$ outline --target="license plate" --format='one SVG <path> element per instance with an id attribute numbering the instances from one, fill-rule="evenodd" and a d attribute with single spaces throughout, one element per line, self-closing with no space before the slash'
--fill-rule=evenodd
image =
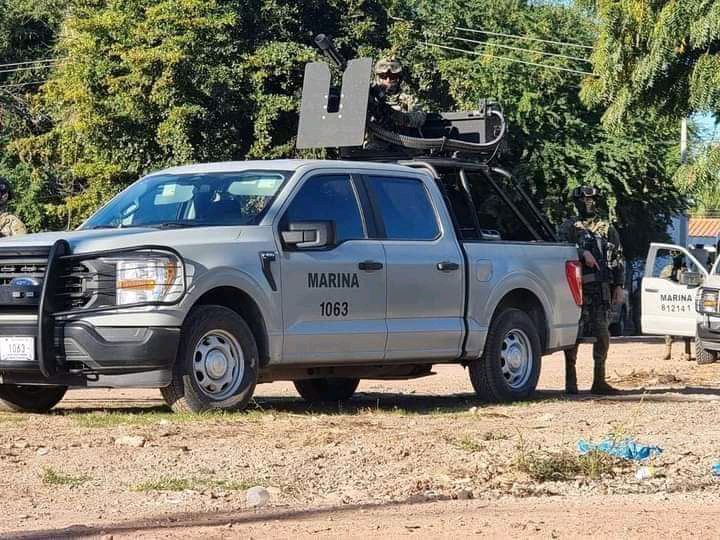
<path id="1" fill-rule="evenodd" d="M 35 337 L 0 337 L 0 360 L 7 361 L 35 361 Z"/>

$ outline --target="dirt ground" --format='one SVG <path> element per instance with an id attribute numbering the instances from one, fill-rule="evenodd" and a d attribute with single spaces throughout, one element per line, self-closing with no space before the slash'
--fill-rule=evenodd
<path id="1" fill-rule="evenodd" d="M 710 467 L 720 459 L 720 365 L 701 366 L 682 360 L 679 344 L 671 361 L 662 361 L 660 342 L 612 342 L 609 366 L 612 383 L 626 390 L 618 397 L 600 398 L 583 393 L 569 400 L 563 393 L 563 362 L 560 354 L 545 358 L 537 400 L 519 404 L 486 406 L 475 401 L 465 369 L 457 366 L 438 367 L 436 376 L 410 381 L 363 381 L 355 398 L 341 407 L 311 408 L 300 400 L 289 383 L 258 386 L 255 407 L 248 413 L 204 416 L 172 415 L 164 406 L 157 391 L 72 391 L 51 415 L 0 415 L 0 478 L 4 510 L 0 515 L 1 538 L 93 537 L 106 538 L 456 537 L 461 536 L 525 538 L 717 536 L 720 513 L 720 479 L 714 478 Z M 579 459 L 576 446 L 579 439 L 599 441 L 608 436 L 618 439 L 627 436 L 662 447 L 665 452 L 649 461 L 651 478 L 637 480 L 637 463 L 607 460 L 603 455 Z M 583 345 L 579 363 L 581 388 L 589 388 L 592 369 L 590 346 Z M 253 486 L 265 487 L 271 498 L 262 508 L 249 508 L 246 491 Z"/>

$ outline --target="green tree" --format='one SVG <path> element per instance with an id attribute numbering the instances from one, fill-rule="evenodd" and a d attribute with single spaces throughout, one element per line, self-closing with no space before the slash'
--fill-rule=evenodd
<path id="1" fill-rule="evenodd" d="M 384 12 L 373 1 L 333 0 L 318 2 L 295 2 L 275 0 L 165 0 L 132 2 L 113 0 L 106 2 L 77 2 L 65 20 L 55 53 L 67 58 L 44 86 L 36 106 L 51 117 L 52 128 L 40 134 L 13 141 L 12 147 L 26 164 L 45 180 L 42 189 L 57 198 L 47 209 L 49 227 L 73 227 L 111 195 L 149 170 L 188 162 L 286 156 L 293 152 L 303 65 L 317 55 L 310 45 L 314 34 L 324 30 L 341 36 L 340 45 L 355 48 L 382 42 L 384 33 L 379 30 Z"/>
<path id="2" fill-rule="evenodd" d="M 514 62 L 509 59 L 581 71 L 588 70 L 589 64 L 582 61 L 507 48 L 516 47 L 578 57 L 578 50 L 537 42 L 528 43 L 500 36 L 471 34 L 459 28 L 490 29 L 497 32 L 568 42 L 591 43 L 596 31 L 593 19 L 584 11 L 556 5 L 536 5 L 522 1 L 479 0 L 471 3 L 403 2 L 394 7 L 404 21 L 397 21 L 392 30 L 393 44 L 403 58 L 408 58 L 417 91 L 428 101 L 449 107 L 448 98 L 460 109 L 473 110 L 482 97 L 495 97 L 503 105 L 509 124 L 509 146 L 501 160 L 542 205 L 553 222 L 558 223 L 573 210 L 568 191 L 582 183 L 596 184 L 606 193 L 608 207 L 618 220 L 629 257 L 643 257 L 651 240 L 662 238 L 671 216 L 685 204 L 672 181 L 677 155 L 675 123 L 651 112 L 633 114 L 622 130 L 613 133 L 602 126 L 602 107 L 588 107 L 580 100 L 579 91 L 583 75 Z M 422 44 L 426 42 L 451 46 L 467 52 L 452 51 Z M 458 37 L 473 39 L 481 43 L 462 41 Z"/>
<path id="3" fill-rule="evenodd" d="M 632 0 L 588 0 L 581 2 L 599 20 L 599 29 L 592 58 L 595 77 L 586 79 L 581 95 L 589 105 L 605 107 L 603 122 L 612 128 L 618 129 L 639 109 L 654 109 L 660 114 L 676 120 L 690 116 L 693 112 L 720 113 L 720 2 L 704 0 L 666 0 L 662 1 Z M 695 152 L 689 161 L 677 171 L 678 184 L 704 206 L 719 204 L 717 184 L 720 180 L 720 148 L 711 146 L 700 152 Z"/>

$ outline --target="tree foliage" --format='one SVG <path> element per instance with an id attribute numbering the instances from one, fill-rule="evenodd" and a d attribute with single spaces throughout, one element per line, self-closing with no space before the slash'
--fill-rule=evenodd
<path id="1" fill-rule="evenodd" d="M 598 0 L 583 2 L 599 20 L 599 30 L 592 56 L 594 77 L 585 80 L 582 96 L 589 105 L 605 107 L 603 122 L 612 128 L 619 128 L 638 110 L 654 110 L 664 116 L 678 120 L 695 112 L 720 114 L 720 2 L 708 0 Z M 717 185 L 720 180 L 720 147 L 711 146 L 693 153 L 689 161 L 677 171 L 678 184 L 694 196 L 701 209 L 718 209 L 720 204 Z"/>
<path id="2" fill-rule="evenodd" d="M 64 58 L 32 101 L 32 111 L 48 118 L 43 128 L 14 131 L 0 152 L 12 166 L 1 169 L 23 189 L 20 212 L 36 228 L 74 227 L 103 201 L 145 172 L 185 162 L 293 156 L 303 65 L 318 55 L 311 47 L 313 35 L 323 32 L 333 35 L 344 53 L 375 56 L 387 52 L 401 56 L 409 73 L 408 85 L 431 110 L 475 109 L 480 98 L 494 97 L 503 105 L 510 125 L 510 143 L 503 160 L 557 223 L 570 212 L 569 189 L 581 183 L 595 183 L 606 191 L 608 206 L 632 235 L 626 235 L 630 254 L 642 254 L 645 240 L 660 235 L 670 214 L 683 204 L 671 181 L 674 146 L 667 143 L 674 125 L 656 111 L 633 112 L 623 131 L 611 133 L 602 126 L 602 107 L 585 105 L 579 97 L 580 74 L 511 62 L 508 58 L 581 71 L 589 68 L 583 61 L 506 48 L 519 46 L 569 56 L 568 50 L 551 44 L 519 42 L 506 37 L 461 33 L 458 27 L 479 28 L 564 41 L 592 41 L 596 36 L 595 20 L 584 11 L 563 5 L 538 5 L 527 0 L 485 0 L 436 2 L 425 0 L 323 0 L 319 2 L 279 0 L 70 0 L 52 35 L 53 55 Z M 447 44 L 468 52 L 446 51 L 425 43 Z"/>

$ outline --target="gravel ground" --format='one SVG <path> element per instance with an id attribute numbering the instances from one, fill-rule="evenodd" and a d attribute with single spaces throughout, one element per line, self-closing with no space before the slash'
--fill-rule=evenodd
<path id="1" fill-rule="evenodd" d="M 673 360 L 661 361 L 662 345 L 657 342 L 613 342 L 609 364 L 611 381 L 625 391 L 619 396 L 600 398 L 584 393 L 570 399 L 563 395 L 562 355 L 546 357 L 537 400 L 511 405 L 482 405 L 474 400 L 466 371 L 456 366 L 438 366 L 436 376 L 410 381 L 363 381 L 355 398 L 340 407 L 310 408 L 298 398 L 291 384 L 277 383 L 258 387 L 254 408 L 248 413 L 198 417 L 168 413 L 156 391 L 73 391 L 51 415 L 0 415 L 0 484 L 6 494 L 0 532 L 7 537 L 246 537 L 431 536 L 576 537 L 580 535 L 638 537 L 714 536 L 720 507 L 720 481 L 713 478 L 710 467 L 720 459 L 720 365 L 701 366 L 680 359 L 680 345 Z M 580 459 L 575 449 L 578 439 L 598 441 L 609 436 L 660 445 L 665 452 L 649 461 L 651 478 L 636 480 L 639 465 L 598 456 Z M 589 346 L 582 346 L 579 364 L 581 389 L 589 387 L 592 369 Z M 266 487 L 270 499 L 262 508 L 249 508 L 246 490 L 254 486 Z"/>

